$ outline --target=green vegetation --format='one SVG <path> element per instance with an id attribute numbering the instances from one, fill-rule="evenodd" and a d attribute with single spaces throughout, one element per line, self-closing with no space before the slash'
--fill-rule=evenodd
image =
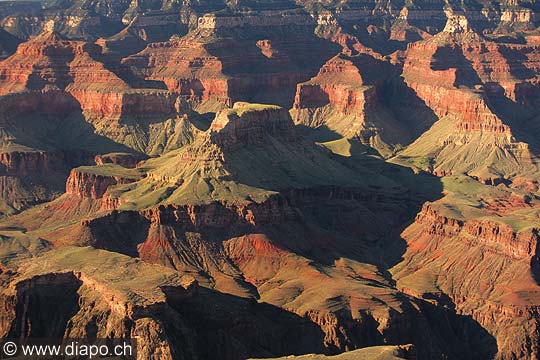
<path id="1" fill-rule="evenodd" d="M 482 184 L 476 180 L 465 175 L 449 176 L 442 178 L 444 189 L 446 196 L 442 199 L 432 204 L 440 213 L 448 217 L 460 220 L 483 219 L 506 224 L 510 226 L 515 231 L 522 231 L 532 227 L 540 226 L 540 201 L 529 197 L 525 192 L 503 186 L 496 187 Z"/>
<path id="2" fill-rule="evenodd" d="M 113 164 L 102 164 L 104 165 L 90 166 L 83 166 L 76 169 L 78 172 L 97 175 L 103 176 L 114 177 L 118 177 L 128 179 L 140 179 L 143 174 L 139 169 L 126 168 L 119 165 Z"/>
<path id="3" fill-rule="evenodd" d="M 282 109 L 280 106 L 263 104 L 258 104 L 243 102 L 236 102 L 233 108 L 225 110 L 226 115 L 235 115 L 239 117 L 243 115 L 248 112 L 264 111 L 269 110 L 278 110 Z"/>

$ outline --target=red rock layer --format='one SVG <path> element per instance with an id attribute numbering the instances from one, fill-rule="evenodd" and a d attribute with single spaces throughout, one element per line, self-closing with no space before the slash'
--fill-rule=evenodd
<path id="1" fill-rule="evenodd" d="M 149 79 L 163 81 L 169 90 L 195 101 L 201 101 L 213 98 L 220 102 L 229 103 L 227 78 L 222 75 L 222 65 L 220 60 L 208 52 L 204 44 L 183 40 L 150 44 L 147 48 L 139 54 L 128 57 L 124 62 L 133 68 L 139 69 L 143 76 Z"/>
<path id="2" fill-rule="evenodd" d="M 485 85 L 485 89 L 488 93 L 492 91 L 496 93 L 495 85 L 500 86 L 503 90 L 505 97 L 522 105 L 532 105 L 538 98 L 537 93 L 540 85 L 540 64 L 538 60 L 540 57 L 540 46 L 532 44 L 499 44 L 491 42 L 479 42 L 477 43 L 472 43 L 462 47 L 463 55 L 468 60 L 480 79 Z"/>
<path id="3" fill-rule="evenodd" d="M 298 84 L 295 99 L 291 113 L 295 123 L 314 128 L 325 126 L 330 130 L 349 138 L 353 137 L 360 139 L 364 143 L 381 150 L 389 145 L 402 144 L 408 142 L 408 130 L 395 120 L 393 115 L 382 103 L 382 95 L 385 81 L 395 74 L 395 69 L 387 62 L 370 55 L 362 54 L 354 56 L 346 56 L 342 54 L 331 59 L 323 65 L 318 74 L 309 81 Z"/>
<path id="4" fill-rule="evenodd" d="M 398 288 L 415 295 L 442 299 L 433 291 L 433 286 L 444 294 L 448 295 L 456 307 L 458 314 L 470 316 L 495 337 L 497 344 L 497 359 L 518 358 L 535 358 L 539 353 L 538 342 L 539 316 L 538 288 L 537 284 L 539 229 L 531 228 L 517 232 L 508 225 L 489 219 L 475 219 L 457 220 L 441 214 L 431 204 L 426 204 L 418 215 L 414 223 L 401 234 L 408 244 L 403 263 L 397 266 Z M 432 281 L 434 285 L 426 287 Z"/>
<path id="5" fill-rule="evenodd" d="M 62 90 L 74 98 L 80 104 L 80 108 L 91 118 L 116 117 L 122 116 L 166 114 L 174 112 L 176 97 L 165 91 L 153 90 L 134 90 L 126 83 L 99 61 L 101 54 L 101 47 L 94 44 L 76 41 L 66 41 L 54 32 L 47 32 L 20 45 L 15 55 L 0 63 L 0 94 L 18 93 L 24 91 L 34 91 L 47 92 L 53 90 Z"/>
<path id="6" fill-rule="evenodd" d="M 243 225 L 260 226 L 266 224 L 272 224 L 296 219 L 297 215 L 284 199 L 279 197 L 273 197 L 261 203 L 252 203 L 244 205 L 240 205 L 221 203 L 217 202 L 206 205 L 190 205 L 182 206 L 174 205 L 162 206 L 142 211 L 141 214 L 155 224 L 177 224 L 188 230 L 200 230 L 204 228 L 221 228 L 236 225 Z"/>
<path id="7" fill-rule="evenodd" d="M 414 90 L 418 97 L 422 99 L 439 117 L 452 116 L 457 120 L 455 128 L 465 131 L 481 131 L 505 133 L 511 130 L 493 113 L 481 92 L 477 92 L 473 90 L 464 90 L 459 87 L 463 77 L 471 76 L 468 74 L 461 74 L 462 69 L 451 63 L 445 63 L 445 53 L 461 52 L 461 46 L 451 43 L 441 47 L 435 38 L 424 42 L 413 43 L 409 45 L 403 69 L 403 75 L 408 86 Z M 449 62 L 453 61 L 451 55 L 447 55 Z"/>
<path id="8" fill-rule="evenodd" d="M 451 237 L 457 236 L 463 241 L 473 246 L 480 245 L 494 252 L 517 259 L 530 258 L 536 255 L 537 245 L 540 238 L 536 229 L 517 233 L 508 225 L 490 220 L 458 220 L 441 215 L 429 204 L 425 204 L 422 210 L 416 217 L 416 223 L 423 225 L 423 229 L 427 234 Z"/>
<path id="9" fill-rule="evenodd" d="M 123 178 L 125 177 L 110 175 L 103 175 L 90 172 L 87 172 L 82 169 L 72 169 L 66 183 L 66 193 L 79 196 L 80 198 L 101 199 L 105 194 L 108 188 L 115 185 L 126 184 L 136 181 L 135 179 Z"/>
<path id="10" fill-rule="evenodd" d="M 46 32 L 41 35 L 25 43 L 21 44 L 14 55 L 0 63 L 0 82 L 2 86 L 2 94 L 31 90 L 63 89 L 70 83 L 75 81 L 111 87 L 128 87 L 125 83 L 99 63 L 91 57 L 101 55 L 101 48 L 93 44 L 82 42 L 64 40 L 54 32 Z"/>
<path id="11" fill-rule="evenodd" d="M 91 119 L 112 118 L 117 118 L 131 116 L 143 118 L 148 117 L 154 117 L 157 115 L 170 114 L 175 112 L 176 96 L 166 91 L 156 90 L 142 90 L 114 91 L 102 90 L 96 91 L 84 89 L 70 89 L 69 91 L 80 104 L 82 109 Z"/>
<path id="12" fill-rule="evenodd" d="M 142 77 L 151 80 L 163 82 L 169 90 L 178 94 L 190 102 L 196 104 L 209 101 L 224 105 L 231 105 L 238 100 L 280 104 L 290 104 L 296 84 L 308 79 L 314 65 L 304 61 L 300 66 L 298 60 L 303 61 L 309 48 L 310 54 L 315 47 L 323 59 L 331 50 L 322 40 L 307 36 L 300 36 L 289 39 L 262 39 L 255 41 L 207 38 L 203 35 L 196 33 L 180 39 L 174 38 L 167 42 L 149 44 L 147 48 L 138 54 L 127 57 L 123 61 Z M 316 62 L 321 60 L 317 57 Z"/>
<path id="13" fill-rule="evenodd" d="M 364 80 L 365 75 L 362 73 L 372 72 L 376 69 L 367 62 L 361 69 L 355 65 L 352 61 L 342 56 L 336 56 L 327 62 L 320 70 L 317 76 L 307 82 L 298 85 L 293 109 L 313 108 L 324 106 L 330 104 L 337 108 L 341 113 L 346 114 L 354 112 L 362 112 L 365 106 L 368 89 L 364 87 L 371 82 Z M 369 91 L 374 96 L 373 89 Z"/>

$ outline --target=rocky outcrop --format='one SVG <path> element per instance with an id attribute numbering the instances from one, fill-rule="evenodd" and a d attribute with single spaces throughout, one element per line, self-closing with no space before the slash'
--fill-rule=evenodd
<path id="1" fill-rule="evenodd" d="M 298 85 L 294 103 L 291 112 L 295 123 L 314 128 L 322 127 L 348 138 L 358 138 L 364 143 L 384 152 L 385 144 L 390 147 L 399 143 L 406 143 L 408 139 L 408 131 L 399 124 L 389 110 L 383 106 L 380 100 L 383 84 L 395 71 L 389 63 L 365 54 L 353 56 L 338 55 L 327 62 L 319 71 L 318 75 L 307 82 Z"/>
<path id="2" fill-rule="evenodd" d="M 91 78 L 96 85 L 119 86 L 127 87 L 125 83 L 99 63 L 91 58 L 101 54 L 101 48 L 94 44 L 65 40 L 55 32 L 48 31 L 19 46 L 15 54 L 0 64 L 0 82 L 2 86 L 2 94 L 20 92 L 26 90 L 54 90 L 63 89 L 72 81 L 88 82 Z"/>
<path id="3" fill-rule="evenodd" d="M 456 219 L 441 212 L 444 210 L 427 203 L 418 215 L 415 222 L 401 234 L 409 246 L 402 263 L 396 266 L 395 272 L 399 288 L 416 296 L 432 299 L 436 302 L 445 303 L 445 295 L 453 303 L 458 314 L 469 316 L 476 321 L 496 339 L 496 346 L 492 346 L 492 351 L 497 353 L 495 358 L 501 359 L 537 356 L 538 348 L 534 345 L 538 326 L 537 280 L 539 232 L 535 227 L 517 231 L 507 224 L 491 219 Z M 514 339 L 531 339 L 531 343 L 519 341 Z M 528 325 L 515 327 L 519 323 Z"/>
<path id="4" fill-rule="evenodd" d="M 118 92 L 105 90 L 99 91 L 70 89 L 70 92 L 80 104 L 82 109 L 88 117 L 94 121 L 105 118 L 114 119 L 118 119 L 132 117 L 147 118 L 172 114 L 176 112 L 176 97 L 167 91 L 155 90 L 134 90 Z"/>
<path id="5" fill-rule="evenodd" d="M 106 251 L 87 248 L 68 248 L 44 254 L 43 258 L 48 266 L 44 268 L 31 264 L 20 269 L 9 281 L 11 286 L 0 293 L 0 305 L 3 310 L 1 320 L 0 334 L 5 337 L 24 339 L 29 337 L 46 336 L 57 338 L 92 338 L 136 339 L 137 359 L 145 359 L 151 356 L 164 360 L 177 359 L 212 359 L 218 347 L 225 351 L 227 359 L 246 357 L 284 356 L 291 353 L 322 352 L 320 344 L 321 333 L 317 326 L 304 319 L 280 309 L 202 288 L 191 276 L 179 275 L 176 271 Z M 205 343 L 209 338 L 213 339 L 210 351 Z M 91 258 L 81 263 L 76 259 Z M 42 308 L 55 310 L 43 313 Z M 246 327 L 252 330 L 248 335 L 245 331 Z M 7 279 L 2 274 L 2 281 Z"/>
<path id="6" fill-rule="evenodd" d="M 294 96 L 294 91 L 297 83 L 308 80 L 317 69 L 318 64 L 337 52 L 335 46 L 316 37 L 308 31 L 309 25 L 302 24 L 299 31 L 295 27 L 293 38 L 284 38 L 280 35 L 279 29 L 265 23 L 274 21 L 281 22 L 285 18 L 274 14 L 270 19 L 258 18 L 262 21 L 260 27 L 247 32 L 248 40 L 238 33 L 251 27 L 247 24 L 229 27 L 214 26 L 202 27 L 182 38 L 173 37 L 170 41 L 150 44 L 141 52 L 123 59 L 123 63 L 129 66 L 140 77 L 147 80 L 163 82 L 168 90 L 178 94 L 195 107 L 205 104 L 211 108 L 230 106 L 237 101 L 248 101 L 256 103 L 271 103 L 289 107 Z M 229 24 L 235 18 L 242 24 L 246 17 L 235 15 L 226 18 Z M 317 49 L 316 57 L 310 57 L 301 49 Z M 204 16 L 200 21 L 207 21 Z M 258 69 L 253 72 L 248 69 Z"/>
<path id="7" fill-rule="evenodd" d="M 61 170 L 63 170 L 62 166 L 65 162 L 66 158 L 64 153 L 58 152 L 54 153 L 42 152 L 15 152 L 3 153 L 0 154 L 1 171 L 4 175 L 19 176 L 26 176 L 38 174 L 47 175 L 55 174 Z"/>
<path id="8" fill-rule="evenodd" d="M 466 173 L 491 182 L 500 182 L 515 176 L 530 176 L 537 167 L 536 160 L 527 143 L 516 138 L 514 131 L 521 131 L 515 114 L 519 112 L 524 117 L 533 116 L 534 110 L 527 110 L 527 103 L 535 103 L 534 96 L 525 89 L 535 88 L 537 82 L 534 61 L 525 60 L 521 66 L 511 59 L 521 58 L 520 52 L 527 53 L 534 59 L 536 50 L 534 46 L 524 45 L 510 46 L 489 41 L 478 34 L 470 27 L 466 18 L 450 14 L 446 30 L 427 40 L 409 45 L 403 68 L 403 76 L 406 84 L 422 102 L 415 111 L 420 111 L 424 105 L 440 120 L 402 153 L 402 157 L 430 157 L 433 161 L 432 172 L 436 174 L 449 174 Z"/>
<path id="9" fill-rule="evenodd" d="M 128 184 L 137 180 L 136 173 L 132 175 L 134 177 L 124 177 L 121 175 L 115 175 L 115 168 L 104 166 L 101 168 L 77 168 L 72 170 L 66 182 L 66 193 L 69 194 L 76 195 L 82 198 L 101 199 L 105 194 L 108 188 L 115 185 Z M 103 168 L 107 169 L 102 172 L 99 171 Z M 111 174 L 106 174 L 108 170 Z"/>
<path id="10" fill-rule="evenodd" d="M 454 116 L 457 120 L 457 127 L 467 131 L 478 130 L 496 132 L 507 132 L 511 131 L 493 112 L 480 91 L 464 90 L 459 88 L 460 84 L 471 75 L 474 80 L 474 74 L 467 74 L 459 65 L 450 63 L 445 64 L 444 61 L 459 61 L 459 55 L 451 55 L 456 52 L 461 52 L 460 48 L 453 45 L 446 47 L 440 47 L 434 39 L 424 43 L 415 43 L 410 45 L 407 51 L 407 57 L 404 64 L 403 73 L 407 83 L 415 92 L 439 117 Z"/>
<path id="11" fill-rule="evenodd" d="M 47 32 L 20 46 L 15 55 L 0 64 L 0 82 L 4 93 L 14 93 L 28 90 L 46 92 L 52 90 L 63 90 L 77 101 L 82 111 L 92 118 L 131 116 L 154 116 L 158 114 L 170 114 L 175 112 L 176 97 L 165 91 L 155 90 L 134 90 L 123 80 L 100 61 L 102 54 L 99 45 L 89 43 L 65 40 L 55 32 Z"/>
<path id="12" fill-rule="evenodd" d="M 526 231 L 517 232 L 509 225 L 491 220 L 459 220 L 442 215 L 438 212 L 429 204 L 425 204 L 422 210 L 416 217 L 416 223 L 421 224 L 426 234 L 448 237 L 457 237 L 473 246 L 481 246 L 499 254 L 517 259 L 531 258 L 537 255 L 537 246 L 540 239 L 537 229 L 530 229 Z"/>
<path id="13" fill-rule="evenodd" d="M 176 350 L 175 345 L 163 341 L 163 338 L 171 338 L 173 334 L 166 335 L 165 320 L 168 316 L 179 320 L 179 316 L 170 308 L 169 302 L 180 302 L 196 293 L 197 283 L 191 278 L 175 276 L 159 280 L 154 292 L 143 292 L 149 290 L 142 287 L 129 289 L 124 286 L 111 287 L 108 278 L 97 274 L 95 270 L 76 268 L 52 259 L 56 268 L 50 272 L 44 271 L 30 271 L 13 279 L 13 287 L 8 291 L 4 291 L 0 297 L 2 306 L 6 311 L 1 323 L 0 333 L 5 337 L 24 339 L 30 337 L 42 337 L 47 336 L 58 339 L 72 337 L 89 338 L 113 336 L 117 339 L 129 339 L 137 337 L 137 358 L 141 359 L 150 353 L 154 354 L 159 349 L 159 359 L 171 359 Z M 151 269 L 145 269 L 132 262 L 123 262 L 122 266 L 138 273 L 150 275 Z M 176 332 L 181 333 L 183 328 L 180 322 L 174 326 Z M 70 255 L 74 256 L 88 250 L 73 250 Z M 44 307 L 56 310 L 44 313 L 41 311 Z M 194 349 L 183 349 L 182 354 L 188 354 Z M 108 256 L 104 251 L 100 256 Z M 110 324 L 116 324 L 111 329 Z"/>
<path id="14" fill-rule="evenodd" d="M 126 64 L 135 69 L 140 69 L 141 75 L 150 80 L 163 81 L 169 90 L 179 94 L 191 101 L 199 102 L 214 99 L 219 102 L 230 103 L 228 92 L 228 82 L 225 77 L 221 75 L 222 66 L 219 59 L 209 53 L 204 45 L 191 42 L 177 40 L 179 41 L 151 44 L 140 53 L 129 57 L 124 60 Z M 197 76 L 197 72 L 204 69 L 204 76 Z"/>
<path id="15" fill-rule="evenodd" d="M 110 154 L 96 155 L 94 160 L 97 166 L 101 165 L 110 164 L 118 165 L 125 168 L 135 168 L 138 162 L 142 160 L 141 157 L 135 154 L 125 153 L 108 153 Z"/>
<path id="16" fill-rule="evenodd" d="M 0 160 L 0 268 L 0 337 L 138 338 L 140 359 L 224 359 L 269 358 L 302 353 L 337 353 L 377 345 L 414 343 L 420 359 L 509 359 L 538 357 L 539 302 L 538 219 L 539 71 L 538 6 L 529 0 L 477 1 L 344 1 L 324 4 L 309 0 L 198 2 L 167 0 L 50 1 L 17 14 L 23 5 L 0 2 L 0 26 L 27 41 L 15 49 L 0 34 Z M 469 182 L 450 184 L 454 173 L 470 174 Z M 401 356 L 405 350 L 396 348 L 376 356 Z M 14 214 L 27 206 L 54 199 L 31 211 Z M 392 160 L 412 167 L 415 171 L 382 160 L 397 154 Z M 77 167 L 89 159 L 94 157 L 96 166 Z M 349 355 L 369 357 L 368 350 Z M 36 250 L 33 241 L 45 244 Z"/>
<path id="17" fill-rule="evenodd" d="M 329 61 L 319 70 L 319 74 L 307 83 L 299 84 L 293 108 L 298 109 L 319 107 L 331 104 L 344 114 L 362 111 L 367 99 L 363 88 L 374 82 L 364 78 L 368 74 L 374 75 L 374 69 L 377 64 L 375 59 L 372 60 L 367 56 L 362 59 L 347 58 L 342 56 L 337 56 Z"/>
<path id="18" fill-rule="evenodd" d="M 206 228 L 223 228 L 231 226 L 262 226 L 268 224 L 272 224 L 296 220 L 298 215 L 285 199 L 276 196 L 262 203 L 253 203 L 245 205 L 238 205 L 222 203 L 215 203 L 206 205 L 180 206 L 171 205 L 169 206 L 162 206 L 142 211 L 142 215 L 152 223 L 159 224 L 176 224 L 188 231 L 200 231 Z"/>
<path id="19" fill-rule="evenodd" d="M 4 203 L 0 212 L 4 216 L 16 213 L 31 206 L 45 201 L 49 201 L 59 196 L 64 191 L 59 183 L 66 178 L 71 166 L 78 166 L 86 163 L 90 160 L 83 152 L 41 151 L 12 151 L 0 153 L 0 197 Z"/>
<path id="20" fill-rule="evenodd" d="M 256 144 L 262 142 L 269 136 L 278 137 L 286 141 L 294 141 L 297 137 L 291 118 L 287 111 L 281 107 L 237 102 L 232 109 L 224 110 L 217 114 L 215 119 L 210 126 L 210 137 L 211 141 L 220 147 L 226 149 L 235 145 L 243 145 Z"/>

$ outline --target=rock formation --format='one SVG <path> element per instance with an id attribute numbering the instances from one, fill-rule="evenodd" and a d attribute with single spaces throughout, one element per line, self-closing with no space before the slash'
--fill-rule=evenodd
<path id="1" fill-rule="evenodd" d="M 450 193 L 447 197 L 432 204 L 426 204 L 416 218 L 415 222 L 401 234 L 408 244 L 408 249 L 404 256 L 404 261 L 393 270 L 399 287 L 405 291 L 441 304 L 452 302 L 457 313 L 469 316 L 481 325 L 496 338 L 496 344 L 492 344 L 493 350 L 498 349 L 498 358 L 517 358 L 525 354 L 534 354 L 538 352 L 534 342 L 530 344 L 523 340 L 534 338 L 537 327 L 537 261 L 538 229 L 525 219 L 535 213 L 535 204 L 504 190 L 491 190 L 486 186 L 481 186 L 472 198 L 484 204 L 483 209 L 476 209 L 466 204 L 455 210 L 452 198 L 472 189 L 460 188 L 460 184 L 472 184 L 472 179 L 453 177 L 449 182 Z M 460 259 L 455 262 L 448 259 Z M 430 249 L 428 256 L 425 249 Z"/>
<path id="2" fill-rule="evenodd" d="M 308 81 L 298 85 L 292 113 L 296 123 L 314 128 L 323 128 L 349 138 L 358 138 L 362 143 L 367 144 L 384 153 L 389 151 L 395 145 L 408 142 L 407 130 L 396 121 L 392 113 L 384 107 L 379 99 L 385 81 L 394 71 L 390 64 L 369 55 L 364 54 L 352 57 L 339 55 L 328 61 L 320 70 L 317 76 Z"/>
<path id="3" fill-rule="evenodd" d="M 40 2 L 0 1 L 0 337 L 31 338 L 137 339 L 138 359 L 239 359 L 256 358 L 529 359 L 538 358 L 539 221 L 540 89 L 540 7 L 532 0 L 463 1 L 424 0 L 290 1 L 69 0 Z"/>
<path id="4" fill-rule="evenodd" d="M 525 176 L 536 171 L 536 161 L 528 143 L 517 140 L 515 131 L 519 132 L 522 124 L 511 114 L 519 102 L 523 117 L 535 116 L 527 111 L 528 103 L 535 103 L 533 98 L 527 99 L 526 90 L 519 95 L 520 90 L 536 86 L 536 76 L 534 71 L 522 71 L 533 65 L 526 61 L 519 65 L 510 63 L 510 59 L 520 57 L 520 53 L 534 53 L 536 48 L 526 45 L 509 47 L 505 44 L 491 42 L 475 33 L 463 16 L 451 15 L 444 31 L 428 40 L 409 45 L 403 68 L 403 75 L 406 83 L 439 120 L 404 152 L 400 154 L 401 160 L 426 156 L 432 158 L 431 172 L 439 174 L 450 174 L 467 173 L 489 182 L 518 175 Z"/>

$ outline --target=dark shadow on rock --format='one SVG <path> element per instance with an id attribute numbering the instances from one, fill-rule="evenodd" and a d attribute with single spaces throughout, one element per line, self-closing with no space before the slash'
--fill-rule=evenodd
<path id="1" fill-rule="evenodd" d="M 324 63 L 340 52 L 340 46 L 328 40 L 321 39 L 313 34 L 315 26 L 291 25 L 284 28 L 279 26 L 261 29 L 257 28 L 240 29 L 233 28 L 220 35 L 225 37 L 218 42 L 224 46 L 210 46 L 207 50 L 213 55 L 222 59 L 223 73 L 230 77 L 229 84 L 229 91 L 232 102 L 245 101 L 255 103 L 276 104 L 289 109 L 293 104 L 298 83 L 304 82 L 316 75 Z M 258 40 L 268 40 L 269 49 L 262 50 Z M 263 51 L 274 52 L 283 56 L 266 56 Z M 230 54 L 231 50 L 236 54 L 233 58 Z M 239 57 L 245 61 L 237 61 Z"/>
<path id="2" fill-rule="evenodd" d="M 516 101 L 507 97 L 503 88 L 499 85 L 495 83 L 490 83 L 486 90 L 487 104 L 489 108 L 504 124 L 509 126 L 516 141 L 527 143 L 531 152 L 536 156 L 540 155 L 540 142 L 537 140 L 540 135 L 540 125 L 537 120 L 540 115 L 538 108 L 540 98 L 533 89 L 520 89 L 525 91 L 529 90 L 529 94 L 523 98 Z"/>
<path id="3" fill-rule="evenodd" d="M 412 142 L 424 132 L 430 128 L 438 119 L 438 117 L 431 108 L 427 106 L 424 100 L 420 99 L 413 89 L 407 85 L 403 77 L 399 76 L 394 76 L 385 82 L 384 86 L 381 91 L 381 101 L 387 108 L 391 110 L 395 118 L 405 126 L 410 131 Z"/>
<path id="4" fill-rule="evenodd" d="M 288 311 L 266 303 L 259 303 L 252 299 L 246 299 L 205 288 L 199 287 L 194 295 L 181 300 L 175 299 L 174 292 L 166 293 L 169 305 L 180 314 L 185 321 L 186 326 L 192 329 L 194 333 L 195 351 L 201 360 L 215 360 L 217 353 L 222 360 L 237 360 L 249 358 L 263 358 L 312 353 L 324 353 L 323 341 L 324 333 L 317 325 L 306 319 Z"/>
<path id="5" fill-rule="evenodd" d="M 330 129 L 325 125 L 320 126 L 316 128 L 314 128 L 304 125 L 296 125 L 296 129 L 300 135 L 309 141 L 314 142 L 321 143 L 338 140 L 342 138 L 342 135 L 338 134 Z"/>
<path id="6" fill-rule="evenodd" d="M 454 85 L 458 87 L 461 86 L 473 87 L 481 83 L 480 79 L 470 63 L 463 54 L 463 53 L 460 47 L 445 46 L 438 48 L 431 61 L 431 69 L 434 71 L 442 71 L 452 69 L 456 69 L 456 80 Z"/>
<path id="7" fill-rule="evenodd" d="M 530 69 L 522 64 L 530 60 L 522 51 L 518 51 L 512 50 L 512 47 L 500 46 L 499 50 L 501 54 L 509 64 L 510 74 L 517 79 L 523 80 L 535 78 L 537 74 L 536 74 L 534 70 Z M 531 52 L 535 51 L 533 46 L 528 49 L 526 48 L 522 50 Z"/>
<path id="8" fill-rule="evenodd" d="M 434 335 L 445 340 L 440 343 L 443 352 L 447 355 L 449 359 L 461 360 L 494 359 L 498 351 L 497 340 L 490 334 L 476 321 L 467 315 L 457 314 L 452 304 L 450 307 L 446 307 L 435 305 L 431 302 L 419 300 L 419 304 L 424 315 L 431 326 Z M 421 347 L 419 350 L 419 358 L 423 358 Z"/>
<path id="9" fill-rule="evenodd" d="M 82 283 L 73 273 L 60 273 L 43 275 L 17 284 L 17 292 L 15 296 L 16 305 L 15 309 L 16 315 L 9 332 L 8 337 L 23 340 L 29 338 L 61 338 L 64 334 L 68 325 L 68 321 L 78 312 L 79 308 L 78 296 L 77 292 Z"/>

